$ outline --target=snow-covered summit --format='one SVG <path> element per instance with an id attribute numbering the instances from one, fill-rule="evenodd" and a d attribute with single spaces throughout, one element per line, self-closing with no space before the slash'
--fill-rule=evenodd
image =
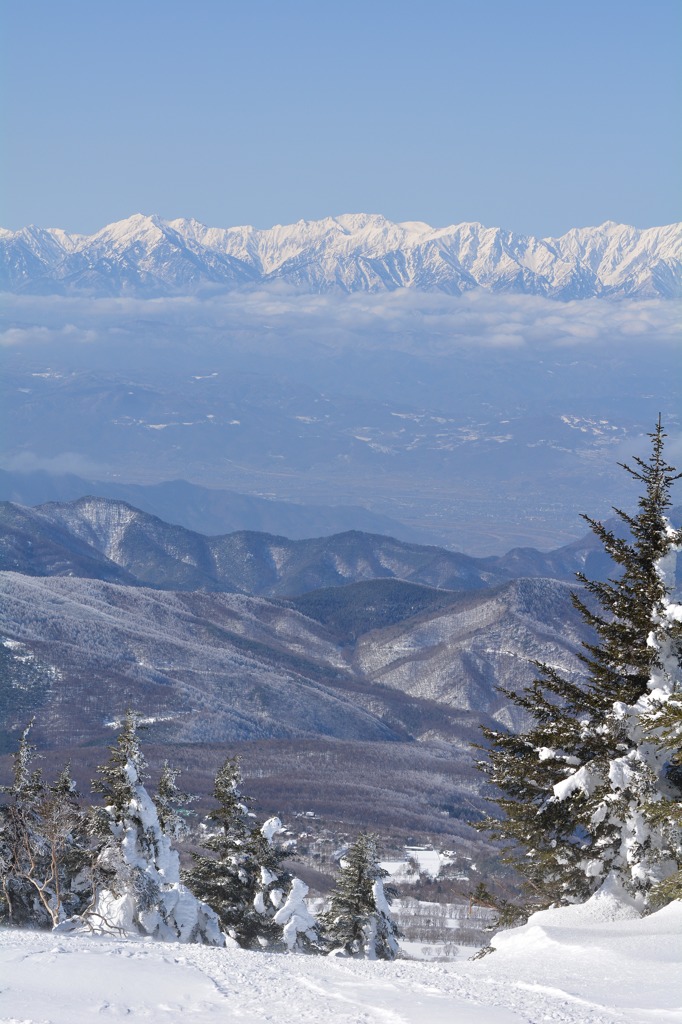
<path id="1" fill-rule="evenodd" d="M 408 288 L 457 294 L 474 288 L 539 295 L 565 300 L 601 296 L 673 297 L 682 294 L 682 224 L 644 229 L 608 222 L 596 227 L 576 228 L 557 238 L 537 238 L 474 222 L 434 228 L 422 221 L 395 223 L 378 214 L 346 214 L 260 230 L 249 225 L 225 228 L 208 227 L 193 219 L 166 220 L 138 213 L 89 235 L 69 234 L 61 230 L 29 227 L 14 232 L 0 229 L 0 289 L 16 292 L 160 295 L 187 294 L 277 280 L 307 291 L 383 291 Z"/>

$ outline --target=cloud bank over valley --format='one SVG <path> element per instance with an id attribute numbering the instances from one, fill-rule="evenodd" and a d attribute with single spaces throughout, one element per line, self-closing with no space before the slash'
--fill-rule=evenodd
<path id="1" fill-rule="evenodd" d="M 579 511 L 607 516 L 613 502 L 628 504 L 631 497 L 615 463 L 641 449 L 643 436 L 661 411 L 669 433 L 671 457 L 679 444 L 678 313 L 675 303 L 660 299 L 588 299 L 560 302 L 537 296 L 471 291 L 459 296 L 405 289 L 375 294 L 303 293 L 280 282 L 219 295 L 157 298 L 5 295 L 0 319 L 6 444 L 0 463 L 3 468 L 79 473 L 94 480 L 114 479 L 140 484 L 172 479 L 307 504 L 356 504 L 395 519 L 446 545 L 484 555 L 520 543 L 551 547 L 581 533 Z"/>

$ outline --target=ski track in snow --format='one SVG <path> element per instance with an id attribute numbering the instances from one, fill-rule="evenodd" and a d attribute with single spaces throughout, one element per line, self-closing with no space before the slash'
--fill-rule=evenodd
<path id="1" fill-rule="evenodd" d="M 606 956 L 606 973 L 614 990 L 596 988 L 604 1001 L 592 1001 L 575 991 L 584 964 L 600 962 L 600 947 L 575 947 L 574 963 L 561 972 L 562 958 L 571 958 L 571 948 L 564 945 L 561 957 L 547 956 L 532 943 L 521 959 L 497 954 L 475 962 L 426 963 L 402 961 L 377 963 L 159 943 L 149 941 L 66 936 L 1 929 L 0 934 L 0 1024 L 73 1024 L 129 1018 L 156 1022 L 206 1024 L 220 1021 L 229 1024 L 307 1024 L 545 1024 L 650 1024 L 682 1020 L 682 1011 L 670 1006 L 670 991 L 652 1008 L 656 978 L 642 977 L 642 1003 L 651 1009 L 604 1005 L 621 994 L 613 983 L 613 967 L 627 971 L 628 964 Z M 586 980 L 585 994 L 595 992 L 595 979 L 605 975 L 598 965 Z M 625 978 L 626 1001 L 633 980 Z"/>

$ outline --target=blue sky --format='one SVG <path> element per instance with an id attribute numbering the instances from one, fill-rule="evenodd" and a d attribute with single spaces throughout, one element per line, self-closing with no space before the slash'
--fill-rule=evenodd
<path id="1" fill-rule="evenodd" d="M 680 0 L 541 0 L 364 1 L 252 0 L 245 2 L 150 0 L 2 0 L 2 146 L 0 223 L 12 229 L 31 223 L 85 232 L 139 211 L 168 217 L 193 216 L 215 226 L 250 222 L 262 227 L 345 212 L 379 212 L 395 220 L 423 220 L 439 225 L 471 219 L 543 236 L 610 219 L 647 226 L 679 219 L 681 87 L 679 69 L 682 11 Z"/>

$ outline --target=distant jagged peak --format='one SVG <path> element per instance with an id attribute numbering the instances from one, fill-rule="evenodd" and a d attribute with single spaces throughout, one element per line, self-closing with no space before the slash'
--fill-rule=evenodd
<path id="1" fill-rule="evenodd" d="M 345 230 L 351 232 L 365 229 L 369 225 L 374 226 L 386 223 L 390 223 L 383 215 L 379 214 L 367 213 L 362 212 L 360 213 L 344 213 L 336 215 L 331 219 Z"/>
<path id="2" fill-rule="evenodd" d="M 164 222 L 174 229 L 182 233 L 192 233 L 201 234 L 210 229 L 202 222 L 193 217 L 191 218 L 180 217 Z"/>
<path id="3" fill-rule="evenodd" d="M 278 223 L 268 228 L 258 228 L 252 225 L 210 226 L 192 217 L 165 219 L 154 213 L 137 213 L 107 224 L 91 234 L 68 232 L 60 228 L 45 228 L 32 224 L 16 230 L 0 227 L 0 238 L 10 238 L 21 234 L 48 233 L 56 237 L 86 241 L 106 235 L 122 239 L 152 231 L 163 231 L 169 228 L 183 234 L 201 236 L 207 233 L 234 234 L 253 233 L 261 235 L 276 234 L 305 234 L 316 236 L 339 229 L 348 234 L 363 233 L 369 230 L 383 230 L 400 229 L 407 235 L 417 237 L 427 236 L 496 234 L 535 241 L 558 242 L 574 237 L 624 236 L 638 238 L 644 235 L 680 239 L 682 222 L 644 228 L 638 228 L 630 224 L 607 220 L 598 225 L 574 227 L 559 235 L 538 236 L 476 221 L 453 222 L 444 226 L 434 226 L 422 221 L 391 221 L 381 213 L 346 213 L 315 219 L 303 219 L 287 224 Z"/>
<path id="4" fill-rule="evenodd" d="M 137 213 L 127 218 L 105 226 L 89 238 L 94 242 L 109 241 L 117 246 L 124 246 L 135 241 L 154 241 L 164 234 L 170 223 L 162 220 L 157 214 L 145 214 Z"/>
<path id="5" fill-rule="evenodd" d="M 542 238 L 472 221 L 435 228 L 423 221 L 394 222 L 378 213 L 347 213 L 263 229 L 247 225 L 223 228 L 207 226 L 193 218 L 164 219 L 157 215 L 137 213 L 88 235 L 73 235 L 59 229 L 28 227 L 16 232 L 0 230 L 0 288 L 9 291 L 116 293 L 147 295 L 191 294 L 205 286 L 235 288 L 254 282 L 276 280 L 294 285 L 298 290 L 387 291 L 404 288 L 460 294 L 463 289 L 480 288 L 568 299 L 613 295 L 649 297 L 682 295 L 682 224 L 673 224 L 642 229 L 608 220 L 596 227 L 574 228 L 559 236 Z"/>
<path id="6" fill-rule="evenodd" d="M 618 242 L 636 244 L 642 241 L 649 245 L 653 243 L 668 243 L 676 247 L 679 252 L 682 247 L 682 222 L 644 228 L 639 228 L 629 224 L 608 220 L 596 226 L 573 227 L 559 236 L 547 236 L 544 241 L 566 245 L 570 241 L 578 239 L 589 244 L 606 246 Z"/>

